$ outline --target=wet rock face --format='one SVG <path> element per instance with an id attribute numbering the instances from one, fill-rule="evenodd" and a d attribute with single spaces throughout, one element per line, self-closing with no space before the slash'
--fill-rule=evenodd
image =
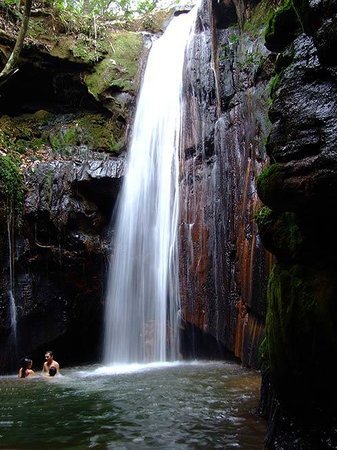
<path id="1" fill-rule="evenodd" d="M 272 210 L 265 210 L 259 219 L 259 229 L 265 246 L 277 256 L 277 263 L 269 283 L 267 325 L 266 355 L 269 366 L 269 375 L 277 401 L 272 412 L 274 422 L 268 441 L 268 448 L 302 448 L 311 449 L 336 447 L 336 413 L 332 405 L 336 405 L 335 372 L 326 364 L 337 351 L 336 318 L 337 274 L 334 256 L 337 249 L 335 237 L 336 212 L 333 206 L 336 202 L 337 182 L 337 155 L 336 150 L 337 128 L 336 120 L 337 108 L 337 70 L 335 53 L 332 49 L 336 42 L 336 2 L 312 1 L 303 8 L 304 2 L 294 1 L 295 11 L 300 20 L 295 24 L 290 42 L 277 45 L 279 31 L 275 28 L 266 38 L 267 47 L 273 51 L 281 51 L 277 58 L 275 83 L 273 89 L 273 103 L 269 114 L 273 123 L 267 146 L 267 151 L 273 164 L 262 173 L 258 181 L 258 190 L 261 198 Z"/>
<path id="2" fill-rule="evenodd" d="M 254 221 L 254 213 L 258 206 L 255 184 L 255 177 L 261 170 L 266 160 L 263 141 L 270 129 L 266 115 L 267 81 L 270 77 L 267 67 L 272 64 L 260 38 L 240 33 L 237 27 L 223 28 L 235 12 L 232 5 L 216 7 L 216 12 L 208 9 L 210 4 L 205 2 L 197 22 L 196 34 L 190 48 L 185 77 L 184 150 L 182 161 L 180 242 L 181 254 L 180 274 L 182 314 L 186 324 L 187 339 L 192 343 L 189 352 L 195 357 L 206 346 L 210 349 L 208 354 L 212 356 L 234 355 L 247 365 L 257 366 L 257 350 L 262 334 L 265 309 L 264 301 L 268 268 L 268 257 L 261 244 Z"/>
<path id="3" fill-rule="evenodd" d="M 336 78 L 333 71 L 328 67 L 322 65 L 312 37 L 303 34 L 298 36 L 291 46 L 283 55 L 284 59 L 291 64 L 284 68 L 280 67 L 281 72 L 280 79 L 276 88 L 276 97 L 270 112 L 270 117 L 274 124 L 269 140 L 267 148 L 273 162 L 284 163 L 283 175 L 280 179 L 276 189 L 282 192 L 281 204 L 271 198 L 267 203 L 274 208 L 293 210 L 305 209 L 311 206 L 317 210 L 336 200 L 336 162 L 335 137 L 337 133 L 336 114 L 337 110 L 336 91 Z"/>
<path id="4" fill-rule="evenodd" d="M 18 351 L 22 354 L 31 351 L 40 359 L 45 347 L 50 344 L 64 364 L 96 359 L 99 351 L 102 323 L 102 308 L 105 272 L 108 264 L 110 236 L 108 230 L 112 209 L 119 190 L 124 169 L 124 158 L 101 160 L 90 160 L 86 163 L 78 163 L 71 161 L 56 161 L 49 163 L 37 163 L 26 175 L 26 185 L 28 190 L 25 205 L 24 228 L 24 239 L 21 243 L 15 270 L 15 293 L 18 316 Z"/>

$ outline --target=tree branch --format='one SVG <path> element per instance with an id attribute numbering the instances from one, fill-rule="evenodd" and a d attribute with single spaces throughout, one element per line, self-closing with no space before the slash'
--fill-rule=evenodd
<path id="1" fill-rule="evenodd" d="M 14 74 L 23 45 L 24 39 L 27 32 L 30 15 L 33 0 L 26 0 L 25 3 L 24 12 L 20 29 L 14 48 L 4 68 L 0 74 L 0 85 L 7 81 L 10 76 Z"/>

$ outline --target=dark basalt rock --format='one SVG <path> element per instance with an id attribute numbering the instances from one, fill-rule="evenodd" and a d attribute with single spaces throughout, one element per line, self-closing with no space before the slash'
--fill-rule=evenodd
<path id="1" fill-rule="evenodd" d="M 272 210 L 263 210 L 258 218 L 260 234 L 265 245 L 278 259 L 269 283 L 266 340 L 264 348 L 266 378 L 262 395 L 262 410 L 270 417 L 267 449 L 336 449 L 336 409 L 335 370 L 327 363 L 337 351 L 336 316 L 337 295 L 335 253 L 337 249 L 335 234 L 337 215 L 334 206 L 337 199 L 337 154 L 336 150 L 337 130 L 337 88 L 335 47 L 336 39 L 336 2 L 293 0 L 292 4 L 301 23 L 301 30 L 294 24 L 290 41 L 285 42 L 281 30 L 274 29 L 273 40 L 267 40 L 270 49 L 284 52 L 277 57 L 276 68 L 278 78 L 273 91 L 273 103 L 270 110 L 270 118 L 273 123 L 267 146 L 272 165 L 263 171 L 258 180 L 258 192 L 260 197 Z"/>
<path id="2" fill-rule="evenodd" d="M 51 347 L 57 352 L 63 364 L 95 360 L 100 353 L 103 307 L 104 275 L 107 269 L 110 239 L 108 227 L 113 206 L 118 194 L 124 170 L 124 157 L 104 160 L 90 160 L 85 163 L 77 163 L 73 161 L 55 161 L 48 163 L 37 163 L 26 174 L 27 195 L 25 204 L 24 227 L 24 239 L 21 243 L 15 267 L 15 297 L 17 309 L 17 353 L 22 354 L 29 352 L 39 360 L 46 347 Z"/>

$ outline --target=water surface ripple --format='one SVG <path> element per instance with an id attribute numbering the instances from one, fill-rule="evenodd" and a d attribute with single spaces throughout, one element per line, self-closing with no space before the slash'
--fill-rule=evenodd
<path id="1" fill-rule="evenodd" d="M 260 379 L 257 373 L 245 370 L 235 364 L 223 363 L 202 363 L 198 362 L 154 365 L 134 367 L 129 371 L 125 368 L 105 368 L 94 366 L 64 370 L 63 377 L 46 379 L 40 378 L 20 380 L 13 376 L 0 377 L 0 449 L 6 449 L 148 449 L 229 449 L 262 450 L 265 424 L 254 415 L 254 409 L 257 405 Z"/>

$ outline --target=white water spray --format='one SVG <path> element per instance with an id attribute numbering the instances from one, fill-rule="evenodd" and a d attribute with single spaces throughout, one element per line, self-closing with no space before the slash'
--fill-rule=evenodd
<path id="1" fill-rule="evenodd" d="M 9 288 L 8 292 L 9 302 L 10 320 L 11 334 L 13 341 L 14 346 L 16 349 L 17 327 L 17 321 L 16 306 L 14 294 L 14 274 L 13 268 L 14 266 L 13 257 L 14 259 L 12 240 L 13 233 L 11 228 L 12 222 L 11 215 L 7 221 L 8 253 L 9 251 Z"/>
<path id="2" fill-rule="evenodd" d="M 106 300 L 105 355 L 105 364 L 113 364 L 173 360 L 178 358 L 178 331 L 179 309 L 177 229 L 179 206 L 178 176 L 179 172 L 179 154 L 182 108 L 182 80 L 185 52 L 195 21 L 197 10 L 196 6 L 190 13 L 181 15 L 172 21 L 162 37 L 154 42 L 148 60 L 137 108 L 128 162 L 128 168 L 121 194 L 114 239 L 114 249 L 111 261 Z"/>

